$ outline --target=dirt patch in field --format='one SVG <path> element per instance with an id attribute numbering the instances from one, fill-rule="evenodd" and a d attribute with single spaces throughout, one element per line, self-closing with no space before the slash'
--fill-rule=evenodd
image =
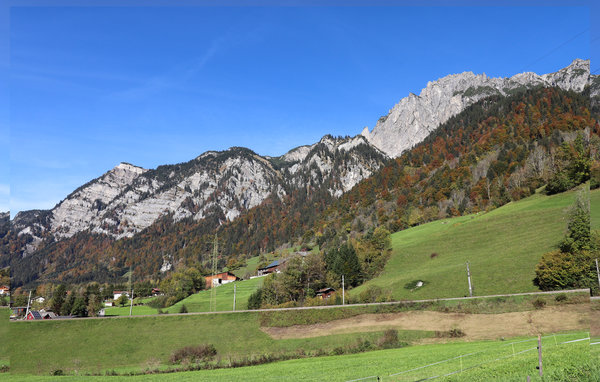
<path id="1" fill-rule="evenodd" d="M 590 326 L 590 333 L 592 337 L 600 337 L 600 300 L 594 300 L 591 305 Z"/>
<path id="2" fill-rule="evenodd" d="M 260 329 L 275 339 L 303 338 L 316 337 L 335 334 L 360 332 L 379 331 L 391 328 L 406 330 L 446 331 L 456 328 L 461 329 L 466 335 L 465 339 L 472 340 L 531 335 L 569 330 L 584 329 L 590 329 L 590 308 L 588 304 L 549 307 L 540 310 L 495 314 L 444 313 L 432 311 L 416 311 L 399 313 L 367 314 L 320 324 L 308 325 L 299 325 L 288 327 L 264 327 Z"/>

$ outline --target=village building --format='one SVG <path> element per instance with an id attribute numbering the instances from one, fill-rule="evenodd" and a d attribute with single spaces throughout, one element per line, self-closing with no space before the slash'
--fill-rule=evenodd
<path id="1" fill-rule="evenodd" d="M 214 286 L 218 286 L 239 280 L 241 279 L 236 276 L 230 272 L 223 272 L 218 274 L 205 277 L 206 283 L 206 289 L 210 289 Z"/>
<path id="2" fill-rule="evenodd" d="M 271 263 L 265 267 L 261 268 L 258 269 L 258 276 L 262 276 L 267 275 L 271 273 L 280 273 L 282 267 L 285 260 L 276 260 Z"/>
<path id="3" fill-rule="evenodd" d="M 162 294 L 159 288 L 152 288 L 151 295 L 154 297 L 161 295 L 162 295 Z"/>
<path id="4" fill-rule="evenodd" d="M 323 288 L 317 291 L 316 295 L 321 299 L 329 299 L 335 292 L 334 288 L 328 287 L 327 288 Z"/>
<path id="5" fill-rule="evenodd" d="M 14 306 L 10 308 L 12 309 L 12 311 L 11 318 L 15 318 L 24 316 L 26 314 L 27 308 L 26 306 Z"/>
<path id="6" fill-rule="evenodd" d="M 26 320 L 42 320 L 43 318 L 39 311 L 34 310 L 30 310 L 26 317 Z"/>
<path id="7" fill-rule="evenodd" d="M 40 310 L 40 314 L 42 317 L 42 319 L 55 319 L 59 316 L 57 314 L 51 311 L 46 311 Z"/>
<path id="8" fill-rule="evenodd" d="M 10 290 L 8 286 L 2 285 L 4 286 L 0 286 L 0 296 L 3 295 L 10 295 Z"/>
<path id="9" fill-rule="evenodd" d="M 113 300 L 117 300 L 122 295 L 127 295 L 125 296 L 129 297 L 129 292 L 127 291 L 114 291 L 113 294 Z"/>

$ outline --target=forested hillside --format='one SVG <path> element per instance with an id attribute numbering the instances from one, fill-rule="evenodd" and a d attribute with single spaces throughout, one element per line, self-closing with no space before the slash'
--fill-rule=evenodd
<path id="1" fill-rule="evenodd" d="M 292 189 L 282 198 L 272 196 L 229 223 L 217 212 L 202 220 L 184 219 L 177 222 L 168 214 L 135 236 L 118 240 L 102 235 L 81 232 L 66 240 L 50 242 L 31 256 L 14 259 L 12 264 L 17 286 L 38 280 L 72 282 L 101 281 L 116 281 L 131 264 L 137 277 L 157 277 L 163 270 L 182 264 L 207 264 L 213 234 L 217 232 L 222 243 L 220 265 L 273 250 L 281 245 L 294 243 L 306 246 L 334 247 L 352 237 L 372 234 L 374 227 L 382 226 L 393 232 L 429 221 L 493 208 L 532 194 L 534 190 L 549 183 L 557 185 L 554 192 L 565 190 L 588 179 L 589 173 L 579 171 L 589 160 L 586 131 L 597 127 L 589 113 L 589 92 L 578 93 L 552 88 L 537 88 L 506 97 L 492 96 L 476 103 L 443 124 L 421 143 L 398 158 L 390 161 L 378 171 L 338 199 L 329 192 L 335 177 L 323 177 L 321 187 L 314 187 L 315 183 Z M 347 159 L 344 151 L 336 150 L 331 156 L 334 170 Z M 318 165 L 305 170 L 319 177 Z M 284 173 L 290 169 L 284 166 L 278 169 Z M 324 150 L 317 145 L 312 150 Z M 274 159 L 274 166 L 281 165 Z"/>
<path id="2" fill-rule="evenodd" d="M 597 122 L 590 116 L 588 91 L 581 94 L 550 88 L 541 88 L 505 98 L 495 96 L 479 101 L 441 126 L 421 143 L 395 160 L 390 162 L 371 177 L 362 182 L 328 208 L 313 232 L 305 235 L 305 240 L 326 244 L 337 236 L 356 235 L 371 226 L 386 225 L 392 232 L 437 219 L 490 209 L 530 195 L 539 187 L 550 184 L 549 193 L 565 191 L 589 178 L 589 158 L 588 135 L 591 129 L 598 129 Z"/>

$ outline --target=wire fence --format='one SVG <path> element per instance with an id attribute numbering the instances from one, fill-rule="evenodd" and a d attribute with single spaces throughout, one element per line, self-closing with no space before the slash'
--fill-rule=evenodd
<path id="1" fill-rule="evenodd" d="M 380 381 L 384 380 L 407 381 L 424 381 L 437 379 L 446 377 L 489 365 L 525 354 L 530 352 L 537 351 L 537 345 L 538 337 L 501 344 L 495 343 L 490 347 L 479 351 L 462 354 L 438 361 L 389 374 L 378 376 L 372 376 L 346 381 L 351 382 L 371 380 L 375 380 Z M 571 333 L 566 333 L 562 334 L 554 334 L 541 337 L 543 349 L 556 349 L 561 346 L 566 346 L 586 341 L 590 341 L 590 337 L 579 338 L 563 340 L 565 336 L 573 338 L 576 334 Z M 600 342 L 594 342 L 589 345 L 600 344 Z"/>

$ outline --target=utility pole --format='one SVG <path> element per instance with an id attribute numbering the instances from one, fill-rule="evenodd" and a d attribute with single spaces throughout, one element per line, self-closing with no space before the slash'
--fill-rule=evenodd
<path id="1" fill-rule="evenodd" d="M 342 291 L 343 289 L 342 300 L 344 306 L 345 304 L 345 290 L 344 279 L 344 275 L 342 275 Z"/>
<path id="2" fill-rule="evenodd" d="M 26 311 L 25 318 L 26 320 L 29 312 L 29 311 L 31 296 L 32 291 L 30 290 L 28 299 Z"/>
<path id="3" fill-rule="evenodd" d="M 541 335 L 538 335 L 538 360 L 539 364 L 538 369 L 539 367 L 539 375 L 542 376 L 543 376 L 542 362 L 542 350 Z"/>
<path id="4" fill-rule="evenodd" d="M 600 271 L 598 262 L 598 258 L 595 259 L 595 260 L 597 272 L 597 274 L 599 286 L 600 288 Z"/>
<path id="5" fill-rule="evenodd" d="M 218 251 L 218 237 L 216 233 L 215 235 L 213 244 L 212 263 L 212 271 L 211 288 L 210 307 L 210 311 L 216 311 L 216 289 L 214 281 L 214 277 L 217 273 Z"/>
<path id="6" fill-rule="evenodd" d="M 129 280 L 129 284 L 131 292 L 130 301 L 130 310 L 129 315 L 132 316 L 132 312 L 133 300 L 134 296 L 133 293 L 132 274 L 132 270 L 130 265 Z"/>
<path id="7" fill-rule="evenodd" d="M 233 305 L 233 311 L 237 310 L 236 309 L 236 285 L 234 281 L 234 288 Z"/>
<path id="8" fill-rule="evenodd" d="M 469 266 L 469 262 L 466 263 L 467 268 L 468 284 L 469 292 L 469 296 L 471 297 L 473 296 L 472 289 L 471 275 Z"/>

